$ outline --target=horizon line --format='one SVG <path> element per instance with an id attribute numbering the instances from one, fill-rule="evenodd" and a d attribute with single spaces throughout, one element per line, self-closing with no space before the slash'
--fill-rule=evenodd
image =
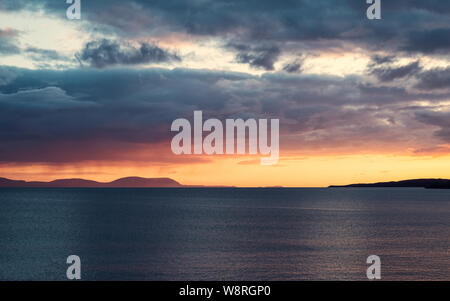
<path id="1" fill-rule="evenodd" d="M 35 180 L 30 181 L 19 179 L 20 180 L 3 177 L 0 177 L 0 188 L 55 188 L 271 188 L 275 189 L 286 188 L 343 188 L 347 187 L 351 188 L 358 187 L 357 185 L 362 185 L 360 186 L 388 183 L 395 183 L 407 181 L 428 180 L 439 180 L 450 181 L 449 179 L 437 178 L 420 178 L 391 181 L 374 182 L 368 183 L 353 183 L 340 185 L 332 184 L 325 186 L 289 186 L 277 185 L 255 186 L 218 185 L 187 184 L 183 184 L 172 178 L 168 177 L 155 177 L 125 176 L 106 182 L 102 182 L 95 180 L 74 177 L 70 178 L 62 178 L 46 181 Z M 111 186 L 85 186 L 81 183 L 68 182 L 70 181 L 78 181 L 86 183 L 87 182 L 93 185 L 113 185 Z M 149 181 L 146 184 L 129 182 L 125 181 Z M 165 179 L 167 183 L 148 183 L 154 181 L 160 181 Z M 20 187 L 21 184 L 30 185 L 38 185 L 36 186 Z M 61 186 L 45 186 L 50 185 L 55 182 L 56 185 L 63 185 Z M 417 186 L 409 186 L 412 187 L 419 187 Z"/>

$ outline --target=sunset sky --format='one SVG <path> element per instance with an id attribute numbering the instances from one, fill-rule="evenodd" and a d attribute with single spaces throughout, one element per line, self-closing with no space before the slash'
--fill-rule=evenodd
<path id="1" fill-rule="evenodd" d="M 0 0 L 0 177 L 29 180 L 49 180 L 74 177 L 105 181 L 127 176 L 170 177 L 184 184 L 252 186 L 315 186 L 421 178 L 450 178 L 450 1 L 396 0 L 382 1 L 382 20 L 367 20 L 365 0 L 304 0 L 292 1 L 250 0 L 246 1 L 230 0 L 155 1 L 81 0 L 81 20 L 66 19 L 67 4 L 62 0 Z M 175 133 L 170 131 L 171 122 L 179 117 L 193 120 L 193 110 L 202 110 L 205 118 L 280 119 L 280 158 L 277 165 L 260 166 L 260 155 L 173 155 L 169 144 Z"/>

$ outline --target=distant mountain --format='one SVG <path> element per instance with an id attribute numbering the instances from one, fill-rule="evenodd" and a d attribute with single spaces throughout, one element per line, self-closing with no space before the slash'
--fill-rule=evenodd
<path id="1" fill-rule="evenodd" d="M 123 187 L 134 188 L 166 187 L 183 187 L 183 185 L 173 179 L 167 178 L 152 178 L 130 177 L 121 178 L 111 182 L 98 182 L 90 180 L 80 179 L 60 179 L 49 182 L 35 182 L 37 181 L 28 182 L 21 180 L 13 180 L 4 178 L 0 178 L 0 187 L 32 187 L 77 188 L 119 188 Z"/>
<path id="2" fill-rule="evenodd" d="M 27 182 L 19 180 L 12 180 L 4 178 L 0 178 L 0 187 L 21 187 L 26 185 L 27 183 Z"/>
<path id="3" fill-rule="evenodd" d="M 410 179 L 412 180 L 394 181 L 389 182 L 367 183 L 355 184 L 337 186 L 339 185 L 334 185 L 328 186 L 332 188 L 337 187 L 412 187 L 427 188 L 446 189 L 450 189 L 450 180 L 446 179 Z"/>
<path id="4" fill-rule="evenodd" d="M 172 179 L 168 178 L 150 178 L 130 177 L 122 178 L 113 181 L 108 183 L 109 187 L 179 187 L 183 186 L 178 182 Z"/>

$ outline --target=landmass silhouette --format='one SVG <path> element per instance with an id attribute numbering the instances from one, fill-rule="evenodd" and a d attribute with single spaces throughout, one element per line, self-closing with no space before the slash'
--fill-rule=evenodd
<path id="1" fill-rule="evenodd" d="M 414 187 L 436 189 L 450 189 L 450 180 L 446 179 L 436 179 L 430 178 L 432 179 L 414 179 L 399 181 L 382 182 L 372 183 L 364 183 L 344 185 L 332 185 L 328 187 L 332 188 L 353 187 Z"/>
<path id="2" fill-rule="evenodd" d="M 5 178 L 0 178 L 0 187 L 34 187 L 75 188 L 136 188 L 159 187 L 185 187 L 185 186 L 170 178 L 153 178 L 131 177 L 125 177 L 109 182 L 99 182 L 91 180 L 79 179 L 76 178 L 72 179 L 60 179 L 48 182 L 32 181 L 29 182 L 21 180 L 13 180 Z"/>
<path id="3" fill-rule="evenodd" d="M 52 188 L 144 188 L 185 187 L 193 188 L 198 187 L 200 188 L 205 187 L 237 187 L 235 186 L 215 186 L 193 185 L 184 185 L 173 179 L 165 177 L 159 178 L 127 177 L 122 178 L 109 182 L 101 182 L 77 178 L 65 179 L 59 179 L 47 182 L 43 181 L 34 181 L 14 180 L 0 177 L 0 188 L 5 187 L 11 187 Z M 410 180 L 370 183 L 362 183 L 343 185 L 333 185 L 327 186 L 330 188 L 360 187 L 412 187 L 436 189 L 450 189 L 450 179 L 412 179 Z M 266 186 L 258 188 L 282 188 L 282 186 Z"/>

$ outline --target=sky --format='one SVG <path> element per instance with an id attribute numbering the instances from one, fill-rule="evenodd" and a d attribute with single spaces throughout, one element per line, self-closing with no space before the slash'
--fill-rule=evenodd
<path id="1" fill-rule="evenodd" d="M 450 1 L 397 0 L 382 1 L 381 20 L 366 19 L 366 0 L 292 0 L 283 1 L 261 0 L 124 1 L 112 0 L 81 1 L 81 20 L 68 20 L 65 10 L 71 5 L 62 0 L 0 0 L 0 177 L 29 180 L 51 180 L 61 178 L 82 178 L 105 181 L 127 176 L 169 177 L 188 185 L 287 186 L 318 187 L 339 184 L 423 178 L 450 178 Z M 258 155 L 174 155 L 169 146 L 174 135 L 170 125 L 177 117 L 192 120 L 195 109 L 203 111 L 204 119 L 280 119 L 280 158 L 276 165 L 262 166 Z"/>

